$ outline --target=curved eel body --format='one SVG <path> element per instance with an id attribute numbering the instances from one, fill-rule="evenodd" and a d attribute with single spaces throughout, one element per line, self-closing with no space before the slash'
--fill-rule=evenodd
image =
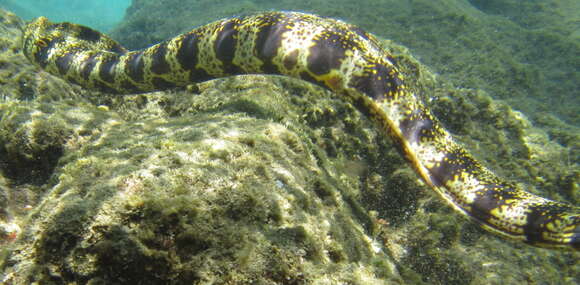
<path id="1" fill-rule="evenodd" d="M 279 74 L 303 79 L 329 89 L 364 112 L 387 134 L 393 139 L 420 177 L 454 208 L 490 231 L 504 237 L 519 240 L 536 246 L 576 250 L 580 250 L 580 207 L 553 201 L 534 195 L 498 177 L 480 163 L 453 139 L 415 94 L 408 90 L 391 56 L 381 48 L 373 36 L 352 25 L 340 21 L 297 12 L 267 12 L 258 14 L 221 20 L 198 28 L 143 50 L 129 51 L 105 35 L 86 27 L 67 23 L 52 23 L 42 16 L 27 25 L 23 37 L 23 51 L 28 59 L 48 72 L 89 89 L 122 94 L 161 90 L 216 78 L 239 74 Z"/>

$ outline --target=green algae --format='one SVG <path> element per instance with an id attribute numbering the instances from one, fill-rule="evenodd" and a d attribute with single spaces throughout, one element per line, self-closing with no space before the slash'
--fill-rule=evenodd
<path id="1" fill-rule="evenodd" d="M 381 267 L 352 268 L 352 262 L 388 258 L 382 253 L 373 251 L 368 237 L 347 204 L 339 203 L 324 203 L 311 185 L 334 184 L 333 188 L 328 187 L 323 197 L 334 196 L 339 200 L 341 184 L 327 166 L 321 169 L 312 153 L 316 147 L 296 138 L 301 135 L 270 119 L 251 118 L 244 114 L 245 101 L 237 113 L 231 113 L 232 104 L 224 104 L 225 112 L 199 112 L 170 119 L 153 119 L 117 125 L 102 136 L 65 155 L 63 160 L 68 162 L 57 172 L 58 182 L 34 211 L 28 229 L 39 223 L 42 229 L 36 233 L 24 231 L 21 240 L 35 240 L 37 245 L 31 254 L 36 264 L 29 269 L 17 272 L 19 276 L 26 276 L 32 271 L 40 282 L 45 277 L 33 268 L 51 264 L 58 271 L 68 271 L 71 276 L 62 276 L 63 280 L 91 280 L 94 276 L 106 280 L 121 278 L 128 282 L 144 282 L 148 280 L 179 280 L 183 282 L 254 282 L 258 281 L 308 283 L 329 278 L 329 267 L 344 274 L 331 277 L 340 280 L 374 280 L 373 271 L 389 271 Z M 261 95 L 252 98 L 252 90 L 240 95 L 255 105 L 262 105 Z M 279 95 L 269 94 L 277 98 L 278 106 L 289 99 Z M 225 89 L 222 99 L 234 97 Z M 56 253 L 48 249 L 56 247 L 62 248 Z M 214 274 L 221 271 L 227 272 L 218 277 Z M 24 258 L 16 254 L 12 259 Z"/>
<path id="2" fill-rule="evenodd" d="M 28 139 L 34 143 L 11 144 L 10 153 L 24 157 L 41 157 L 47 146 L 57 146 L 63 149 L 54 167 L 44 170 L 49 178 L 36 183 L 44 195 L 38 205 L 14 215 L 20 218 L 1 223 L 18 223 L 23 229 L 17 241 L 6 243 L 0 263 L 3 279 L 18 284 L 34 282 L 108 283 L 117 282 L 165 283 L 164 282 L 214 283 L 218 284 L 504 284 L 503 282 L 560 282 L 574 284 L 579 268 L 574 253 L 554 252 L 506 242 L 484 232 L 455 213 L 421 183 L 387 139 L 355 108 L 342 102 L 336 96 L 304 82 L 272 76 L 244 76 L 210 81 L 183 91 L 158 92 L 148 95 L 114 96 L 89 93 L 76 94 L 71 86 L 64 90 L 35 90 L 35 103 L 16 100 L 0 105 L 2 148 L 22 138 L 15 133 L 36 134 Z M 577 166 L 565 163 L 561 154 L 569 153 L 542 130 L 534 128 L 530 121 L 505 103 L 493 99 L 484 90 L 458 89 L 440 79 L 437 79 L 409 55 L 407 50 L 385 41 L 385 46 L 395 54 L 413 89 L 425 97 L 439 118 L 481 159 L 505 176 L 532 186 L 532 192 L 577 204 Z M 10 176 L 0 185 L 7 198 L 30 183 Z M 19 160 L 5 159 L 1 176 Z M 574 136 L 574 129 L 561 128 L 559 137 Z M 76 102 L 57 99 L 70 90 Z M 32 117 L 57 123 L 34 123 Z"/>

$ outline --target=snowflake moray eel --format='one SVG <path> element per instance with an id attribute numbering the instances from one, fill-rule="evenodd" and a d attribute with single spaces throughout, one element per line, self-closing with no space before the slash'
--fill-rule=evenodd
<path id="1" fill-rule="evenodd" d="M 408 89 L 391 55 L 381 48 L 374 36 L 354 26 L 341 21 L 298 12 L 267 12 L 253 15 L 224 19 L 198 28 L 142 50 L 129 51 L 107 36 L 89 28 L 69 23 L 52 23 L 42 16 L 28 24 L 23 33 L 23 52 L 30 61 L 56 76 L 89 89 L 122 94 L 146 92 L 182 86 L 215 78 L 239 74 L 278 74 L 302 79 L 329 89 L 361 110 L 395 141 L 403 154 L 423 180 L 454 208 L 479 224 L 486 230 L 504 237 L 522 241 L 535 246 L 574 250 L 580 250 L 580 207 L 553 201 L 534 195 L 498 177 L 480 163 L 454 140 L 416 95 Z"/>

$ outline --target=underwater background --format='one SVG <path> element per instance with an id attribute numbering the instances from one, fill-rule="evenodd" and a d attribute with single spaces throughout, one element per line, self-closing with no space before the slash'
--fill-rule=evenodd
<path id="1" fill-rule="evenodd" d="M 56 22 L 61 22 L 66 21 L 89 26 L 100 31 L 107 32 L 119 23 L 125 14 L 125 10 L 130 4 L 131 0 L 94 0 L 90 1 L 84 0 L 0 0 L 0 7 L 13 12 L 25 20 L 30 20 L 35 17 L 44 16 Z"/>
<path id="2" fill-rule="evenodd" d="M 130 1 L 0 0 L 0 7 L 17 15 L 1 12 L 0 129 L 0 282 L 19 284 L 37 282 L 86 282 L 224 284 L 580 284 L 579 253 L 539 249 L 499 239 L 460 217 L 419 181 L 392 145 L 362 114 L 321 89 L 295 80 L 262 76 L 246 76 L 210 81 L 185 91 L 157 92 L 145 95 L 117 96 L 89 92 L 43 73 L 29 64 L 18 52 L 19 31 L 24 20 L 43 15 L 54 21 L 68 21 L 86 25 L 107 33 L 130 49 L 143 48 L 220 18 L 266 10 L 297 10 L 345 20 L 379 36 L 401 64 L 409 79 L 442 123 L 465 146 L 500 175 L 522 184 L 541 196 L 578 205 L 580 200 L 580 1 L 566 0 L 517 1 L 513 0 L 319 0 L 136 0 Z"/>

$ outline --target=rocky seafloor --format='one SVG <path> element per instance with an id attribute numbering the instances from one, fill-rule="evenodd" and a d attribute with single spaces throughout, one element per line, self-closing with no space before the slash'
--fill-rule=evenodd
<path id="1" fill-rule="evenodd" d="M 240 76 L 210 81 L 180 90 L 125 96 L 115 96 L 81 90 L 30 65 L 19 51 L 20 20 L 10 13 L 0 12 L 0 281 L 9 284 L 60 284 L 64 283 L 91 284 L 494 284 L 577 284 L 580 271 L 577 253 L 545 250 L 503 240 L 483 231 L 451 210 L 427 187 L 421 184 L 391 143 L 360 112 L 331 93 L 301 81 L 275 76 Z M 494 170 L 544 196 L 578 205 L 579 168 L 571 146 L 563 147 L 560 141 L 579 142 L 577 129 L 549 116 L 543 129 L 536 128 L 525 115 L 478 89 L 461 89 L 432 74 L 402 47 L 386 40 L 383 45 L 395 55 L 412 88 L 426 98 L 436 114 L 464 145 Z"/>

